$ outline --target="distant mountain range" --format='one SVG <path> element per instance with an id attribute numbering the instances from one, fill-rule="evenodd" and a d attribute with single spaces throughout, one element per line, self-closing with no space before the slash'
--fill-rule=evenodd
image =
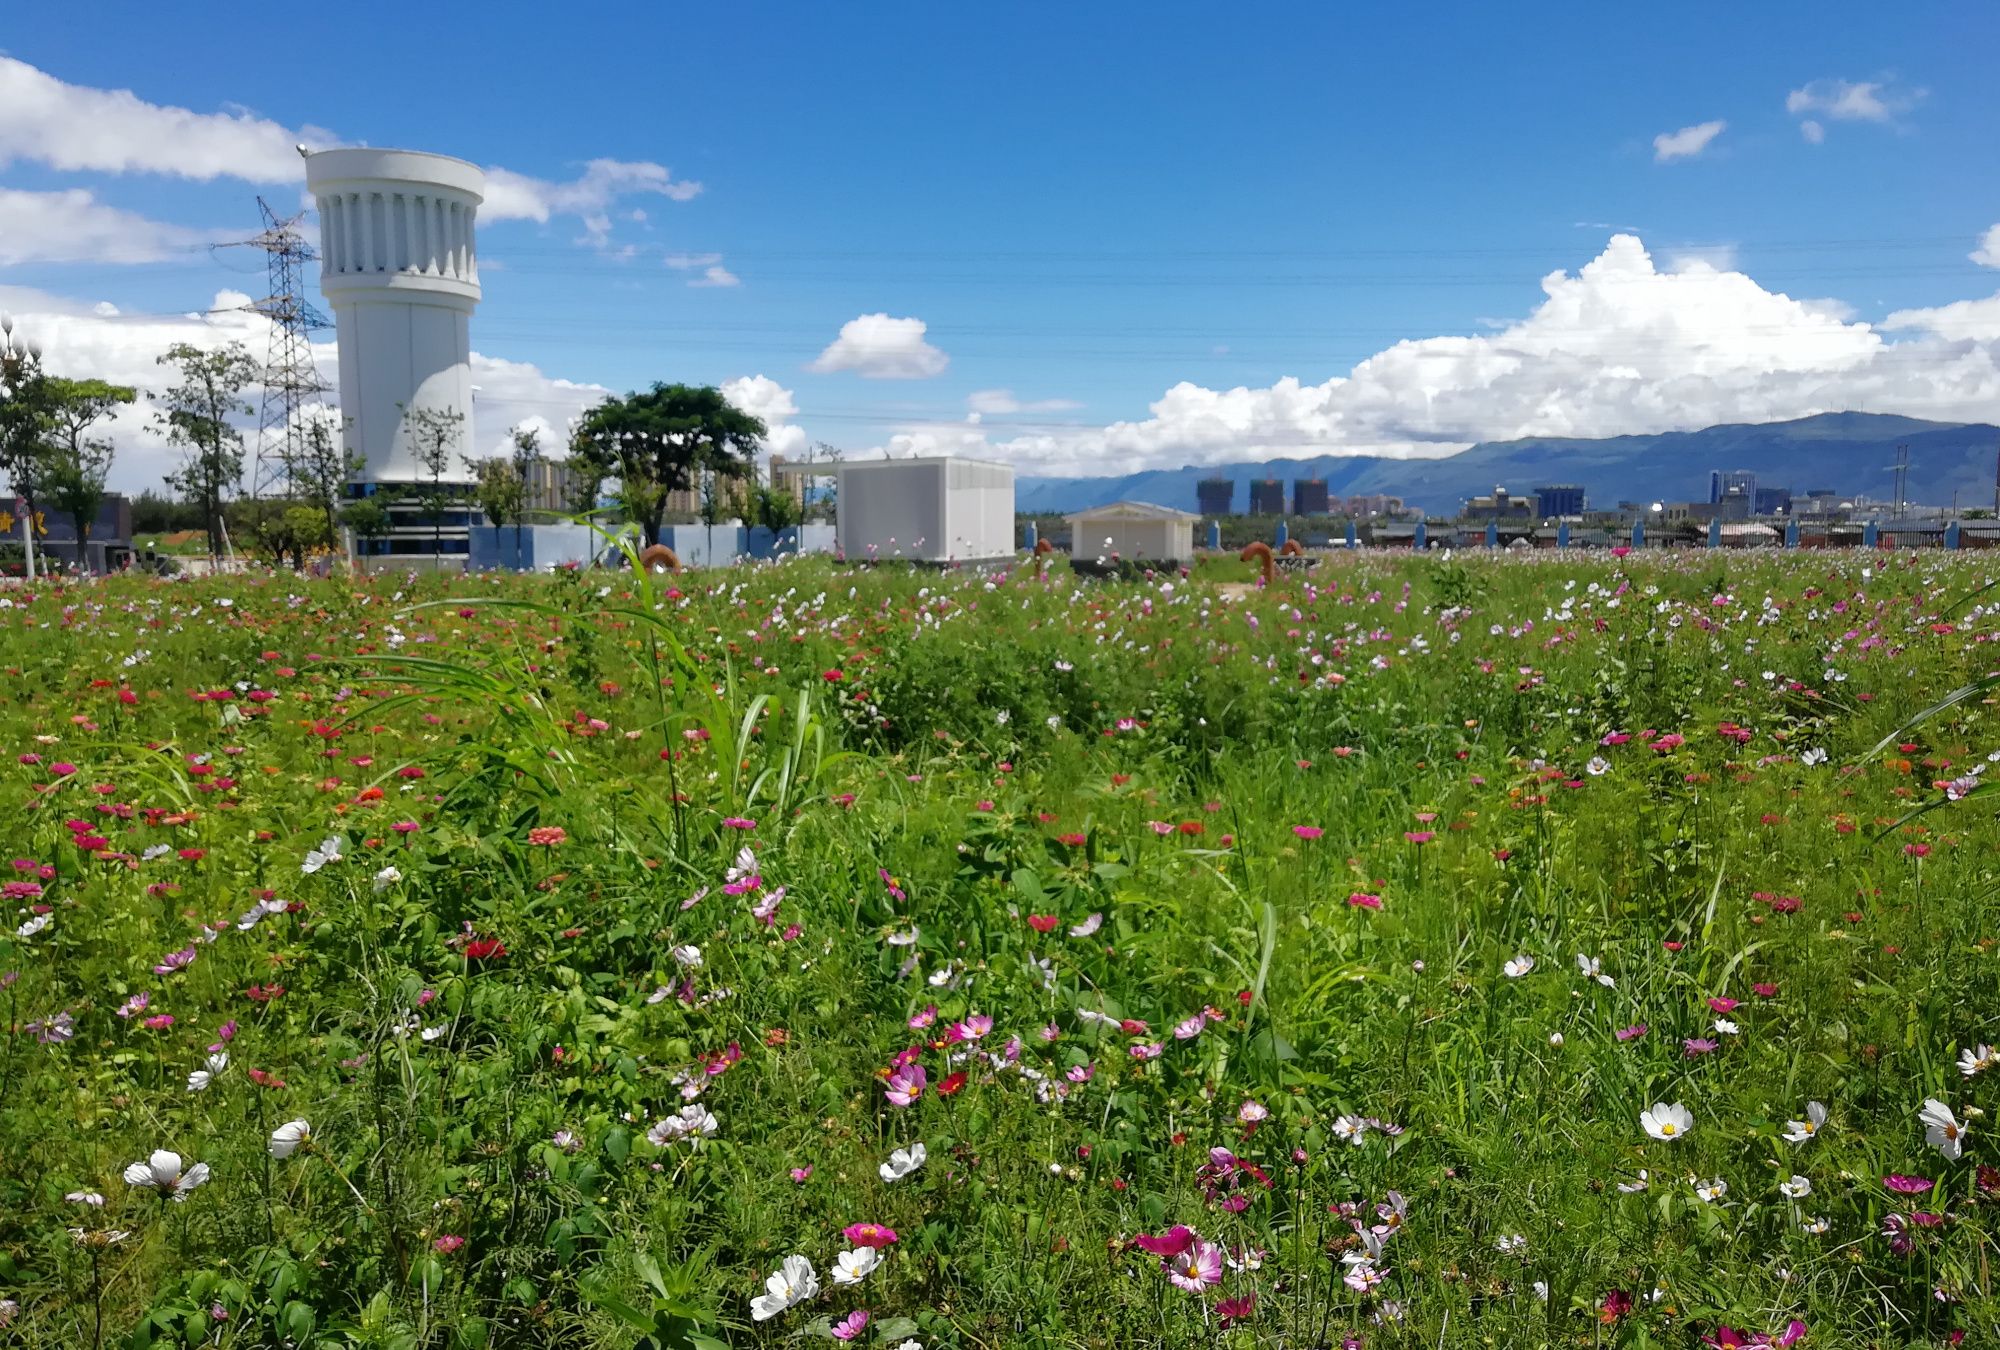
<path id="1" fill-rule="evenodd" d="M 1502 488 L 1521 496 L 1544 484 L 1582 484 L 1592 509 L 1613 509 L 1619 501 L 1707 501 L 1711 469 L 1754 471 L 1760 487 L 1784 487 L 1799 495 L 1824 487 L 1847 497 L 1893 498 L 1897 445 L 1908 444 L 1910 465 L 1906 499 L 1913 503 L 1949 506 L 1956 491 L 1960 507 L 1993 507 L 2000 431 L 1995 425 L 1943 423 L 1890 415 L 1843 411 L 1778 423 L 1720 425 L 1696 431 L 1593 439 L 1538 438 L 1482 443 L 1443 459 L 1395 459 L 1371 456 L 1326 456 L 1155 470 L 1114 477 L 1023 477 L 1016 482 L 1018 512 L 1067 512 L 1127 499 L 1197 511 L 1196 483 L 1217 476 L 1235 481 L 1234 510 L 1247 510 L 1249 483 L 1273 477 L 1285 480 L 1288 506 L 1293 479 L 1323 478 L 1333 495 L 1388 494 L 1438 515 L 1455 515 L 1465 498 Z"/>

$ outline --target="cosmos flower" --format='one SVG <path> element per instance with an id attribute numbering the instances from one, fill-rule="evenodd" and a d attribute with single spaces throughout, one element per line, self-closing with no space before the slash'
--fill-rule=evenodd
<path id="1" fill-rule="evenodd" d="M 1647 1134 L 1662 1141 L 1673 1141 L 1686 1135 L 1693 1124 L 1691 1113 L 1679 1103 L 1670 1104 L 1656 1103 L 1648 1110 L 1641 1113 L 1641 1123 Z"/>
<path id="2" fill-rule="evenodd" d="M 229 1060 L 227 1053 L 218 1051 L 207 1056 L 203 1067 L 190 1073 L 187 1080 L 187 1091 L 191 1093 L 206 1090 L 220 1073 L 227 1067 Z"/>
<path id="3" fill-rule="evenodd" d="M 873 1246 L 861 1246 L 841 1253 L 836 1259 L 832 1277 L 835 1283 L 841 1285 L 854 1285 L 860 1283 L 883 1263 L 880 1251 Z"/>
<path id="4" fill-rule="evenodd" d="M 927 1151 L 924 1143 L 920 1141 L 907 1148 L 893 1150 L 888 1160 L 881 1164 L 878 1170 L 883 1180 L 892 1183 L 908 1176 L 923 1166 L 927 1159 Z"/>
<path id="5" fill-rule="evenodd" d="M 1503 972 L 1509 979 L 1517 979 L 1529 973 L 1535 966 L 1535 958 L 1526 954 L 1520 954 L 1506 961 L 1503 966 Z"/>
<path id="6" fill-rule="evenodd" d="M 1219 1283 L 1222 1277 L 1222 1251 L 1216 1244 L 1205 1241 L 1195 1241 L 1185 1250 L 1168 1258 L 1166 1267 L 1171 1283 L 1184 1290 L 1198 1293 L 1207 1287 Z"/>
<path id="7" fill-rule="evenodd" d="M 179 1203 L 210 1178 L 210 1169 L 206 1163 L 196 1163 L 184 1169 L 182 1157 L 173 1151 L 162 1149 L 153 1152 L 147 1160 L 130 1164 L 123 1172 L 123 1178 L 130 1187 L 153 1189 L 162 1196 Z"/>
<path id="8" fill-rule="evenodd" d="M 1993 1067 L 1996 1061 L 1996 1052 L 1991 1045 L 1981 1044 L 1962 1051 L 1958 1063 L 1959 1070 L 1963 1076 L 1970 1078 Z"/>
<path id="9" fill-rule="evenodd" d="M 1827 1120 L 1828 1112 L 1824 1104 L 1816 1101 L 1809 1101 L 1806 1106 L 1805 1119 L 1789 1121 L 1783 1137 L 1794 1144 L 1806 1142 L 1816 1136 Z"/>
<path id="10" fill-rule="evenodd" d="M 295 1119 L 279 1126 L 272 1132 L 268 1144 L 268 1152 L 272 1158 L 282 1160 L 311 1145 L 312 1133 L 309 1123 L 303 1119 Z"/>
<path id="11" fill-rule="evenodd" d="M 793 1255 L 786 1258 L 779 1270 L 768 1277 L 765 1283 L 766 1293 L 753 1298 L 751 1305 L 753 1320 L 760 1322 L 769 1320 L 819 1293 L 819 1283 L 811 1261 L 802 1255 Z"/>
<path id="12" fill-rule="evenodd" d="M 1926 1142 L 1938 1150 L 1948 1160 L 1956 1161 L 1962 1155 L 1964 1138 L 1969 1128 L 1957 1120 L 1948 1106 L 1936 1099 L 1928 1098 L 1924 1103 L 1919 1113 L 1920 1122 L 1926 1126 Z"/>
<path id="13" fill-rule="evenodd" d="M 889 1077 L 885 1094 L 889 1102 L 899 1107 L 909 1107 L 924 1093 L 927 1082 L 926 1072 L 921 1065 L 911 1064 L 897 1069 Z"/>

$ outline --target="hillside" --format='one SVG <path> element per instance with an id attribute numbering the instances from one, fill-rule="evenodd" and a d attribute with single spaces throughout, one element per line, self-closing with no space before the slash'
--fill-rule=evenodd
<path id="1" fill-rule="evenodd" d="M 1208 477 L 1228 477 L 1236 483 L 1235 508 L 1244 510 L 1250 482 L 1273 477 L 1293 478 L 1324 477 L 1334 495 L 1377 493 L 1399 496 L 1436 514 L 1453 514 L 1465 497 L 1491 491 L 1497 484 L 1522 494 L 1543 483 L 1582 483 L 1593 506 L 1611 507 L 1621 500 L 1706 500 L 1710 469 L 1753 470 L 1763 485 L 1788 487 L 1798 494 L 1819 487 L 1880 498 L 1892 497 L 1896 445 L 1910 446 L 1909 501 L 1948 506 L 1956 490 L 1960 506 L 1992 505 L 2000 428 L 1985 423 L 1951 424 L 1880 414 L 1842 412 L 1777 423 L 1721 425 L 1695 431 L 1594 439 L 1540 438 L 1480 443 L 1448 458 L 1418 460 L 1340 455 L 1180 468 L 1109 477 L 1020 479 L 1016 507 L 1023 512 L 1068 511 L 1128 498 L 1196 510 L 1196 483 Z"/>

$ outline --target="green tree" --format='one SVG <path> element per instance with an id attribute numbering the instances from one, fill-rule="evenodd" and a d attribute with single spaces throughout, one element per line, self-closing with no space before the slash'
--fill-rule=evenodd
<path id="1" fill-rule="evenodd" d="M 579 470 L 578 494 L 593 501 L 605 477 L 619 478 L 621 499 L 630 518 L 639 525 L 646 545 L 657 544 L 669 495 L 704 484 L 704 519 L 717 509 L 715 481 L 738 482 L 751 474 L 756 448 L 768 431 L 762 420 L 731 405 L 716 387 L 657 383 L 649 390 L 610 399 L 587 412 L 579 424 L 572 447 L 572 464 Z"/>
<path id="2" fill-rule="evenodd" d="M 24 500 L 30 520 L 34 518 L 40 485 L 47 466 L 50 427 L 49 380 L 45 373 L 38 344 L 14 337 L 12 318 L 0 318 L 0 469 L 6 472 L 12 491 Z"/>
<path id="3" fill-rule="evenodd" d="M 231 418 L 248 415 L 253 409 L 241 395 L 260 378 L 260 368 L 240 342 L 215 350 L 176 342 L 157 361 L 175 368 L 180 381 L 158 398 L 162 408 L 156 415 L 169 440 L 184 453 L 181 469 L 167 475 L 167 482 L 200 506 L 211 556 L 222 552 L 222 507 L 230 492 L 241 487 L 244 437 Z"/>
<path id="4" fill-rule="evenodd" d="M 426 408 L 403 409 L 403 432 L 411 444 L 414 457 L 426 476 L 425 489 L 417 496 L 434 528 L 434 558 L 442 558 L 441 525 L 444 512 L 455 494 L 446 490 L 442 478 L 458 455 L 464 432 L 465 414 L 456 409 Z"/>
<path id="5" fill-rule="evenodd" d="M 515 528 L 517 557 L 521 546 L 521 527 L 526 501 L 526 482 L 516 457 L 496 457 L 481 460 L 465 459 L 466 466 L 475 474 L 474 497 L 483 512 L 496 530 L 511 523 Z"/>
<path id="6" fill-rule="evenodd" d="M 78 566 L 86 566 L 88 535 L 106 495 L 106 480 L 115 452 L 111 440 L 90 436 L 90 429 L 120 406 L 134 402 L 137 390 L 96 379 L 73 380 L 54 376 L 46 381 L 49 418 L 48 441 L 44 485 L 53 506 L 70 515 L 75 525 Z"/>
<path id="7" fill-rule="evenodd" d="M 378 539 L 388 535 L 393 525 L 388 505 L 395 499 L 379 491 L 376 495 L 358 498 L 348 503 L 340 515 L 341 522 L 360 540 Z"/>

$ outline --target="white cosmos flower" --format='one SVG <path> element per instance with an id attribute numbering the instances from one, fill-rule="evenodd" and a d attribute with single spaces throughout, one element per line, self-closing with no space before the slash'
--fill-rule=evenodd
<path id="1" fill-rule="evenodd" d="M 372 882 L 373 890 L 378 893 L 399 882 L 403 879 L 402 874 L 395 866 L 386 866 L 373 875 Z"/>
<path id="2" fill-rule="evenodd" d="M 1739 1034 L 1740 1028 L 1738 1024 L 1728 1019 L 1717 1019 L 1714 1023 L 1714 1030 L 1720 1035 L 1734 1035 Z"/>
<path id="3" fill-rule="evenodd" d="M 1503 966 L 1503 971 L 1508 978 L 1519 978 L 1527 974 L 1534 968 L 1535 960 L 1531 955 L 1521 954 L 1505 962 Z"/>
<path id="4" fill-rule="evenodd" d="M 52 921 L 52 914 L 40 914 L 32 917 L 22 924 L 16 930 L 16 936 L 21 939 L 32 938 L 48 927 Z"/>
<path id="5" fill-rule="evenodd" d="M 881 1265 L 881 1257 L 879 1251 L 873 1248 L 864 1247 L 843 1252 L 837 1257 L 833 1277 L 835 1284 L 842 1285 L 858 1284 Z"/>
<path id="6" fill-rule="evenodd" d="M 101 1193 L 90 1191 L 73 1191 L 65 1194 L 65 1202 L 84 1205 L 96 1208 L 102 1208 L 105 1203 L 105 1198 Z"/>
<path id="7" fill-rule="evenodd" d="M 880 1165 L 879 1172 L 884 1182 L 892 1182 L 902 1179 L 922 1167 L 928 1158 L 925 1145 L 920 1141 L 907 1148 L 894 1150 L 887 1161 Z"/>
<path id="8" fill-rule="evenodd" d="M 1802 1222 L 1800 1226 L 1803 1232 L 1817 1236 L 1826 1233 L 1830 1227 L 1829 1220 L 1822 1216 L 1808 1219 Z"/>
<path id="9" fill-rule="evenodd" d="M 1576 959 L 1577 965 L 1585 978 L 1594 980 L 1608 989 L 1616 986 L 1613 978 L 1602 973 L 1598 958 L 1577 954 Z"/>
<path id="10" fill-rule="evenodd" d="M 753 1319 L 759 1322 L 769 1320 L 799 1303 L 816 1296 L 819 1291 L 818 1280 L 810 1260 L 802 1255 L 794 1255 L 786 1258 L 780 1270 L 769 1276 L 765 1282 L 766 1294 L 753 1298 L 751 1306 Z"/>
<path id="11" fill-rule="evenodd" d="M 1793 1199 L 1803 1198 L 1810 1195 L 1813 1189 L 1810 1180 L 1802 1175 L 1794 1174 L 1789 1180 L 1780 1184 L 1779 1189 L 1783 1195 Z"/>
<path id="12" fill-rule="evenodd" d="M 1783 1137 L 1792 1143 L 1803 1143 L 1815 1137 L 1826 1122 L 1828 1114 L 1825 1104 L 1815 1101 L 1809 1101 L 1805 1110 L 1806 1119 L 1789 1121 Z"/>
<path id="13" fill-rule="evenodd" d="M 1957 1064 L 1962 1075 L 1969 1078 L 1992 1067 L 1996 1061 L 1996 1052 L 1991 1045 L 1982 1044 L 1962 1051 Z"/>
<path id="14" fill-rule="evenodd" d="M 669 953 L 677 964 L 688 970 L 699 970 L 703 964 L 703 954 L 699 946 L 690 944 L 673 947 Z"/>
<path id="15" fill-rule="evenodd" d="M 191 1072 L 187 1080 L 187 1090 L 191 1093 L 205 1090 L 228 1065 L 229 1059 L 226 1052 L 219 1052 L 208 1055 L 203 1068 Z"/>
<path id="16" fill-rule="evenodd" d="M 1628 1194 L 1645 1192 L 1649 1186 L 1649 1172 L 1645 1169 L 1640 1169 L 1634 1181 L 1617 1183 L 1617 1188 L 1620 1192 Z"/>
<path id="17" fill-rule="evenodd" d="M 1665 1141 L 1671 1141 L 1682 1137 L 1692 1128 L 1692 1114 L 1680 1103 L 1670 1104 L 1656 1103 L 1648 1110 L 1641 1112 L 1641 1125 L 1650 1136 Z"/>
<path id="18" fill-rule="evenodd" d="M 297 1119 L 283 1124 L 273 1131 L 269 1139 L 268 1150 L 271 1157 L 282 1160 L 290 1157 L 296 1152 L 310 1144 L 312 1136 L 311 1128 L 307 1120 Z"/>
<path id="19" fill-rule="evenodd" d="M 1939 1150 L 1947 1160 L 1957 1160 L 1962 1154 L 1964 1136 L 1969 1129 L 1957 1120 L 1948 1106 L 1935 1098 L 1925 1100 L 1919 1114 L 1920 1121 L 1926 1126 L 1926 1142 Z"/>
<path id="20" fill-rule="evenodd" d="M 1697 1182 L 1694 1189 L 1698 1198 L 1707 1203 L 1716 1203 L 1727 1193 L 1728 1187 L 1727 1182 L 1719 1177 L 1711 1180 Z"/>
<path id="21" fill-rule="evenodd" d="M 319 848 L 308 851 L 300 870 L 307 875 L 315 873 L 328 864 L 341 861 L 343 854 L 343 840 L 338 836 L 330 836 L 322 842 Z"/>
<path id="22" fill-rule="evenodd" d="M 205 1163 L 198 1163 L 184 1169 L 181 1156 L 173 1151 L 162 1149 L 153 1152 L 148 1160 L 131 1164 L 124 1170 L 123 1177 L 128 1185 L 153 1189 L 177 1202 L 182 1202 L 191 1192 L 209 1179 L 210 1169 Z"/>
<path id="23" fill-rule="evenodd" d="M 1103 919 L 1101 912 L 1093 912 L 1078 924 L 1071 927 L 1068 931 L 1070 936 L 1074 938 L 1087 938 L 1096 933 L 1102 925 Z"/>
<path id="24" fill-rule="evenodd" d="M 1600 776 L 1608 771 L 1610 767 L 1609 761 L 1601 756 L 1594 756 L 1586 763 L 1586 771 L 1593 776 Z"/>

